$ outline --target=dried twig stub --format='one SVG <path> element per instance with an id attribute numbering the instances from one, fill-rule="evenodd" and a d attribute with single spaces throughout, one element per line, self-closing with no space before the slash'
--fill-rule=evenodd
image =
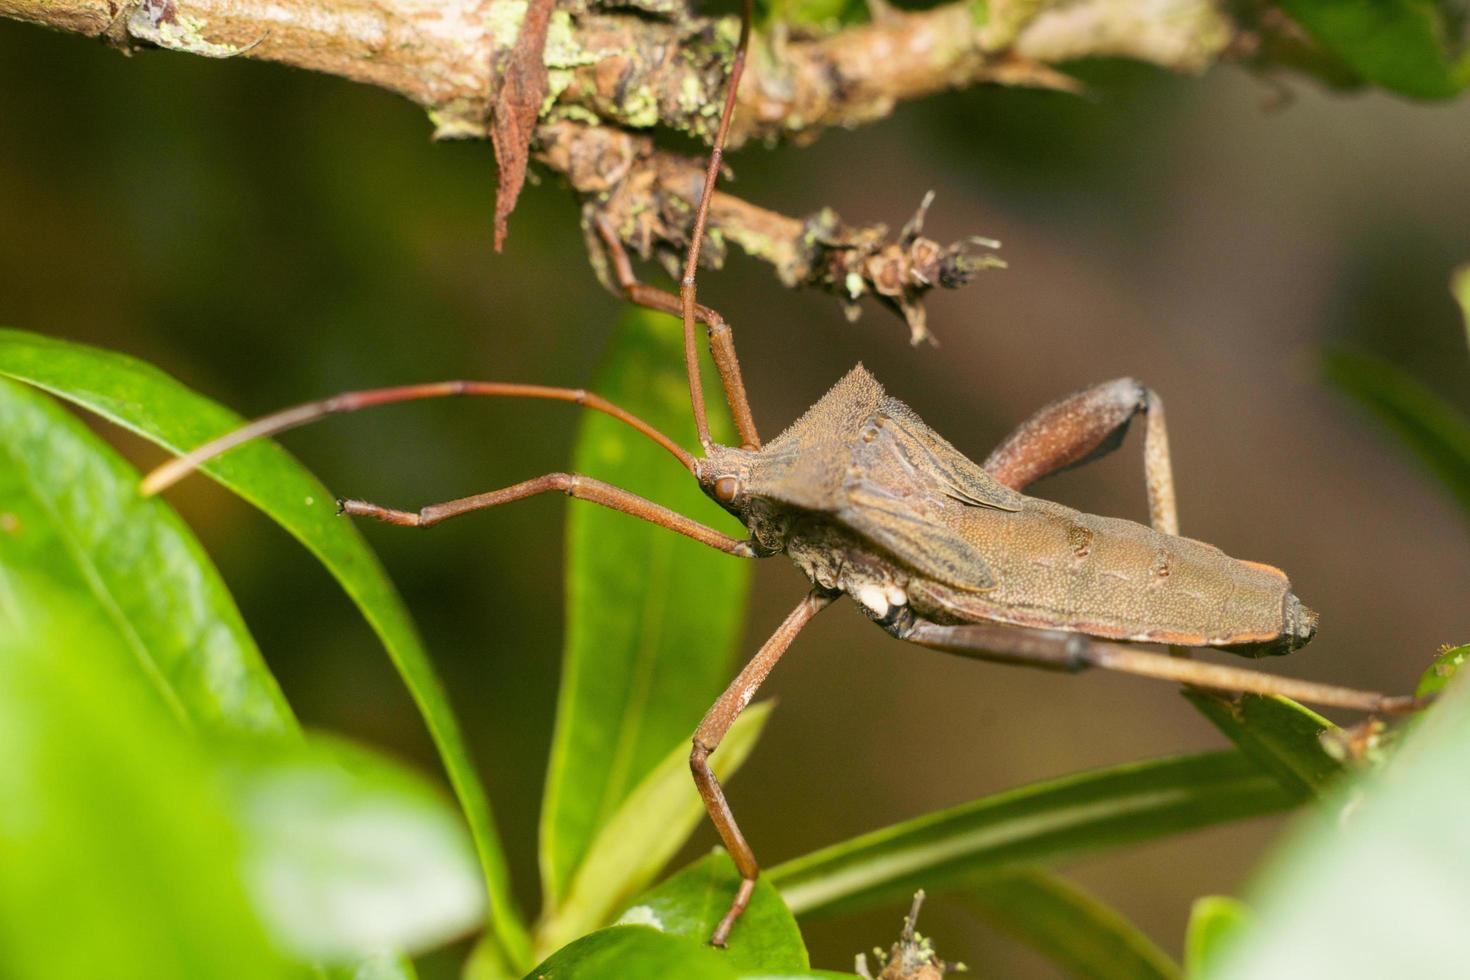
<path id="1" fill-rule="evenodd" d="M 892 945 L 888 953 L 876 948 L 872 951 L 882 971 L 875 977 L 869 970 L 866 954 L 858 954 L 855 961 L 855 969 L 859 976 L 872 980 L 937 980 L 953 972 L 964 972 L 967 968 L 961 963 L 948 963 L 938 958 L 929 939 L 916 932 L 917 917 L 925 897 L 925 892 L 920 890 L 915 893 L 909 914 L 905 918 L 900 940 Z"/>
<path id="2" fill-rule="evenodd" d="M 530 147 L 544 99 L 548 90 L 549 78 L 543 57 L 551 14 L 556 0 L 530 0 L 525 16 L 513 47 L 500 74 L 493 114 L 491 132 L 498 170 L 498 181 L 495 210 L 495 250 L 501 251 L 508 229 L 508 218 L 514 208 L 523 185 L 530 154 Z"/>
<path id="3" fill-rule="evenodd" d="M 922 296 L 934 287 L 957 288 L 968 284 L 984 268 L 1005 268 L 1006 262 L 993 252 L 1001 243 L 992 239 L 975 236 L 946 246 L 921 235 L 924 217 L 935 196 L 931 190 L 895 240 L 890 240 L 884 224 L 855 229 L 845 228 L 831 209 L 824 209 L 805 222 L 802 284 L 818 286 L 841 297 L 848 320 L 855 320 L 862 313 L 858 300 L 870 294 L 903 318 L 910 329 L 910 343 L 937 342 L 929 331 Z"/>
<path id="4" fill-rule="evenodd" d="M 971 237 L 945 246 L 921 233 L 931 194 L 895 238 L 885 224 L 850 226 L 828 207 L 803 220 L 767 210 L 719 190 L 711 200 L 710 230 L 701 258 L 708 267 L 721 268 L 730 244 L 774 268 L 780 281 L 788 287 L 816 288 L 838 297 L 850 319 L 857 318 L 862 298 L 872 296 L 906 320 L 912 342 L 933 341 L 927 327 L 921 298 L 932 288 L 960 289 L 984 269 L 1005 267 L 993 238 Z M 605 223 L 633 253 L 659 262 L 672 278 L 678 279 L 702 171 L 697 161 L 656 148 L 650 139 L 607 127 L 591 127 L 565 121 L 541 125 L 537 158 L 564 175 L 584 199 L 583 224 L 592 263 L 610 289 L 594 223 Z"/>

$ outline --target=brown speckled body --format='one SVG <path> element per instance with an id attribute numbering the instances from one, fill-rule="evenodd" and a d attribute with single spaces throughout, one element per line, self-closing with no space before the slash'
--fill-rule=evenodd
<path id="1" fill-rule="evenodd" d="M 731 474 L 739 480 L 740 494 L 724 505 L 744 521 L 764 551 L 789 555 L 819 587 L 854 596 L 872 618 L 896 632 L 915 615 L 937 623 L 991 622 L 1068 630 L 1106 639 L 1229 648 L 1251 654 L 1288 652 L 1311 638 L 1316 617 L 1297 600 L 1285 575 L 1274 567 L 1233 559 L 1211 544 L 1167 534 L 1127 520 L 1092 515 L 1007 489 L 937 434 L 859 365 L 785 432 L 758 451 L 720 448 L 702 463 L 706 475 Z"/>

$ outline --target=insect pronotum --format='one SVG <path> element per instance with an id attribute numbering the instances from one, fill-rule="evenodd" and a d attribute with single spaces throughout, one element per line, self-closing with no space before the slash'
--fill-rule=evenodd
<path id="1" fill-rule="evenodd" d="M 1411 711 L 1419 701 L 1141 651 L 1136 643 L 1222 648 L 1253 655 L 1290 652 L 1312 639 L 1318 618 L 1296 598 L 1284 573 L 1270 566 L 1230 558 L 1214 546 L 1180 536 L 1163 408 L 1159 396 L 1132 379 L 1112 380 L 1059 400 L 1027 420 L 980 465 L 965 457 L 858 365 L 781 435 L 762 445 L 747 399 L 730 329 L 722 317 L 697 302 L 695 280 L 702 237 L 749 41 L 752 0 L 744 0 L 740 40 L 692 229 L 678 297 L 639 281 L 613 228 L 597 225 L 626 299 L 683 319 L 685 364 L 702 456 L 695 456 L 646 422 L 594 394 L 578 389 L 494 382 L 450 381 L 346 393 L 264 417 L 159 467 L 143 481 L 144 493 L 159 493 L 205 461 L 240 444 L 333 414 L 410 400 L 461 395 L 534 398 L 571 402 L 610 415 L 663 446 L 750 534 L 739 540 L 615 486 L 573 473 L 553 473 L 493 491 L 405 512 L 360 500 L 340 500 L 341 513 L 424 528 L 452 517 L 554 490 L 637 517 L 743 559 L 785 554 L 805 572 L 813 586 L 711 707 L 693 735 L 690 763 L 697 789 L 743 880 L 710 940 L 722 947 L 749 901 L 760 869 L 707 760 L 783 654 L 815 614 L 844 594 L 893 637 L 979 659 L 1073 672 L 1095 667 L 1224 691 L 1281 695 L 1313 703 L 1371 712 Z M 1151 526 L 1081 512 L 1021 492 L 1045 474 L 1088 461 L 1114 448 L 1136 415 L 1145 417 L 1144 460 Z M 710 436 L 699 373 L 696 320 L 702 323 L 742 445 L 720 446 Z"/>

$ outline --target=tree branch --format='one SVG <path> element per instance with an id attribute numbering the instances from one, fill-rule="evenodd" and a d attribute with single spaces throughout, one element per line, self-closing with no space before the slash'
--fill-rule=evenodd
<path id="1" fill-rule="evenodd" d="M 888 12 L 878 21 L 814 39 L 760 45 L 742 90 L 733 141 L 810 134 L 832 125 L 852 126 L 885 115 L 899 102 L 981 82 L 1072 87 L 1071 81 L 1048 66 L 1082 57 L 1119 55 L 1190 73 L 1206 68 L 1229 47 L 1238 30 L 1213 0 L 987 0 L 967 0 L 916 13 Z M 496 65 L 510 53 L 528 4 L 524 0 L 0 0 L 0 15 L 128 45 L 139 42 L 211 57 L 250 57 L 323 72 L 393 90 L 428 109 L 446 136 L 486 136 Z M 711 124 L 738 28 L 733 19 L 695 18 L 669 0 L 669 18 L 587 8 L 588 0 L 569 0 L 553 14 L 544 58 L 552 79 L 548 112 L 638 129 L 661 125 L 701 136 Z"/>
<path id="2" fill-rule="evenodd" d="M 899 102 L 981 82 L 1073 88 L 1074 82 L 1050 66 L 1084 56 L 1124 56 L 1191 73 L 1205 68 L 1236 39 L 1238 31 L 1213 0 L 964 0 L 917 13 L 882 12 L 875 22 L 818 38 L 759 43 L 741 91 L 731 142 L 812 137 L 827 126 L 855 126 L 885 115 Z M 664 257 L 682 248 L 699 166 L 691 160 L 654 150 L 650 141 L 627 131 L 664 126 L 704 138 L 713 127 L 738 26 L 732 19 L 694 18 L 678 0 L 562 0 L 549 19 L 544 55 L 548 86 L 535 141 L 540 162 L 565 175 L 591 208 L 608 216 L 624 239 L 643 255 Z M 440 137 L 487 137 L 496 86 L 521 28 L 528 0 L 0 0 L 0 15 L 106 40 L 125 49 L 142 43 L 208 57 L 249 57 L 323 72 L 395 91 L 427 109 Z M 905 316 L 915 341 L 927 336 L 919 296 L 934 285 L 959 286 L 998 259 L 973 251 L 978 239 L 945 247 L 919 235 L 923 211 L 893 240 L 882 227 L 848 228 L 827 211 L 804 220 L 781 216 L 721 193 L 712 203 L 710 259 L 718 265 L 728 241 L 775 267 L 782 282 L 834 292 L 852 312 L 859 297 L 872 294 Z"/>

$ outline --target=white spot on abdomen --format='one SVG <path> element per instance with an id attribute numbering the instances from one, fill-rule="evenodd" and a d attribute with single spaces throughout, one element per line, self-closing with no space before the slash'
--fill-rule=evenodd
<path id="1" fill-rule="evenodd" d="M 861 586 L 858 590 L 855 597 L 860 603 L 880 618 L 887 614 L 890 604 L 886 594 L 884 588 L 874 583 L 868 583 Z"/>

